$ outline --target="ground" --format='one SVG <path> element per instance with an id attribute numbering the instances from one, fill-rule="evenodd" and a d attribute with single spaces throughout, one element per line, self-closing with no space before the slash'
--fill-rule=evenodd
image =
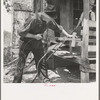
<path id="1" fill-rule="evenodd" d="M 62 67 L 62 66 L 57 68 L 53 70 L 48 69 L 50 70 L 48 70 L 48 75 L 50 79 L 50 83 L 80 83 L 80 74 L 79 67 L 77 66 L 72 65 L 74 66 L 68 66 Z M 22 83 L 31 83 L 34 78 L 34 77 L 36 74 L 36 70 L 35 65 L 32 65 L 32 66 L 24 68 L 24 71 Z M 4 76 L 3 74 L 4 78 L 4 83 L 12 83 L 14 76 L 14 74 L 16 70 L 16 64 L 11 64 L 13 65 L 5 66 L 4 67 Z M 90 76 L 90 82 L 95 82 L 95 73 L 91 73 Z M 37 77 L 36 80 L 35 79 L 34 83 L 41 83 L 41 82 Z"/>

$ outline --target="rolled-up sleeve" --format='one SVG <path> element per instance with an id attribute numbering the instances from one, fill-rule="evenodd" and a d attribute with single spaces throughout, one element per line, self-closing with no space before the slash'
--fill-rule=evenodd
<path id="1" fill-rule="evenodd" d="M 50 21 L 49 21 L 47 25 L 48 27 L 49 28 L 53 30 L 55 31 L 53 32 L 61 33 L 63 29 L 63 27 L 59 25 L 53 20 L 52 20 Z"/>
<path id="2" fill-rule="evenodd" d="M 55 32 L 61 33 L 63 29 L 63 27 L 59 25 L 54 21 L 56 20 L 54 20 L 49 16 L 45 13 L 42 13 L 42 19 L 46 21 L 47 23 L 47 28 L 51 29 Z"/>
<path id="3" fill-rule="evenodd" d="M 31 23 L 35 20 L 29 19 L 28 19 L 22 27 L 18 30 L 18 34 L 22 37 L 24 37 L 28 34 L 26 33 L 29 33 Z"/>

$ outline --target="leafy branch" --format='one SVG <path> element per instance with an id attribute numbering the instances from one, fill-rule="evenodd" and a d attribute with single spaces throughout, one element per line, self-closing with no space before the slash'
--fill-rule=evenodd
<path id="1" fill-rule="evenodd" d="M 11 0 L 4 0 L 3 3 L 7 11 L 8 12 L 12 12 L 13 5 Z"/>

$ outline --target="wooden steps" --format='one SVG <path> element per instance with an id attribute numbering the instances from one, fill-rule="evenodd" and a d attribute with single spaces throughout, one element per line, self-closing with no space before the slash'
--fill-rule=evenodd
<path id="1" fill-rule="evenodd" d="M 96 42 L 96 21 L 89 21 L 89 34 L 88 47 L 88 53 L 89 67 L 89 73 L 95 73 L 96 71 L 96 49 L 97 51 Z"/>

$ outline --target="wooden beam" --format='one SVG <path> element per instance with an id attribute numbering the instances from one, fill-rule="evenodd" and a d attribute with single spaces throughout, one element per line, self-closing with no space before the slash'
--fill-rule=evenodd
<path id="1" fill-rule="evenodd" d="M 96 36 L 96 31 L 89 31 L 89 36 Z"/>
<path id="2" fill-rule="evenodd" d="M 88 60 L 96 60 L 96 58 L 88 58 Z"/>
<path id="3" fill-rule="evenodd" d="M 82 53 L 81 58 L 84 59 L 88 59 L 88 45 L 89 39 L 88 41 L 89 37 L 89 0 L 83 0 L 84 5 L 83 3 L 84 8 L 83 6 L 84 10 L 84 18 L 83 22 L 84 20 L 83 29 L 83 34 L 84 32 L 83 36 L 82 49 Z M 86 83 L 89 82 L 89 73 L 83 72 L 85 71 L 81 71 L 81 75 L 80 73 L 81 77 L 81 81 L 82 83 Z M 83 70 L 83 68 L 81 65 L 80 68 L 81 66 L 81 70 Z M 84 67 L 88 67 L 86 63 L 86 65 Z"/>
<path id="4" fill-rule="evenodd" d="M 96 21 L 89 21 L 89 27 L 96 27 Z"/>
<path id="5" fill-rule="evenodd" d="M 27 12 L 33 12 L 30 10 L 26 10 L 14 9 L 14 11 L 18 11 Z"/>
<path id="6" fill-rule="evenodd" d="M 88 52 L 96 52 L 96 45 L 91 45 L 89 46 L 88 47 Z"/>

